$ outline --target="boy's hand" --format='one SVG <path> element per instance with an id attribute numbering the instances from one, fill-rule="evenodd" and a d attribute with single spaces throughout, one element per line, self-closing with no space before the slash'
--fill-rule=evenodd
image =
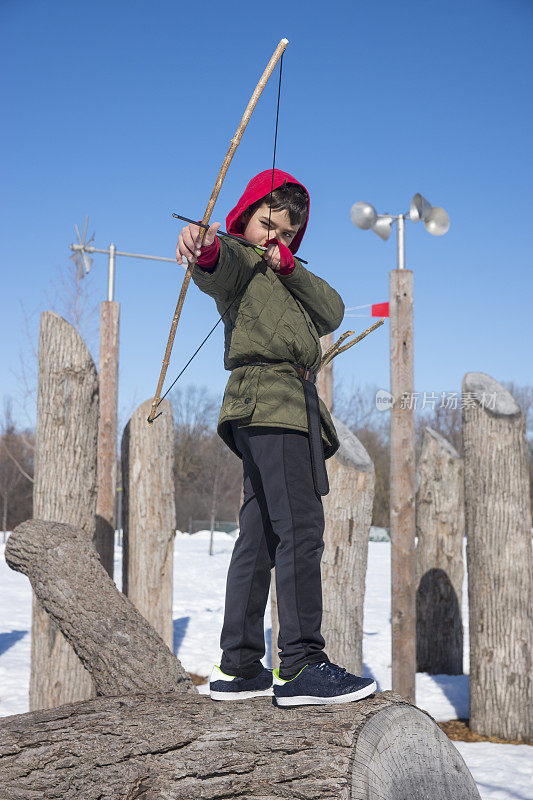
<path id="1" fill-rule="evenodd" d="M 183 265 L 183 259 L 189 261 L 199 256 L 201 252 L 201 246 L 206 247 L 213 244 L 217 232 L 220 227 L 220 223 L 214 222 L 205 232 L 205 236 L 202 243 L 201 238 L 203 230 L 199 225 L 189 224 L 182 229 L 179 236 L 176 251 L 177 264 Z"/>
<path id="2" fill-rule="evenodd" d="M 272 243 L 267 246 L 267 248 L 262 257 L 265 261 L 269 267 L 270 267 L 277 273 L 279 272 L 281 260 L 279 245 Z"/>
<path id="3" fill-rule="evenodd" d="M 284 277 L 292 272 L 294 268 L 294 258 L 289 248 L 275 239 L 267 242 L 265 251 L 262 256 L 265 261 L 277 275 Z"/>

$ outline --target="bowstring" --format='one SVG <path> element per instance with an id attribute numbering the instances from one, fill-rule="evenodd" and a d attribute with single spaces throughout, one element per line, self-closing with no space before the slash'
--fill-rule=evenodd
<path id="1" fill-rule="evenodd" d="M 279 113 L 280 100 L 283 60 L 283 52 L 280 61 L 280 65 L 278 89 L 277 104 L 276 114 L 275 131 L 273 155 L 272 175 L 269 208 L 269 212 L 267 236 L 267 242 L 270 237 L 271 209 L 272 211 L 272 196 L 274 188 L 274 178 L 276 154 Z"/>
<path id="2" fill-rule="evenodd" d="M 236 301 L 242 294 L 257 273 L 257 267 L 254 268 L 250 277 L 241 289 L 235 296 L 231 302 L 201 343 L 169 387 L 159 400 L 158 407 L 168 394 L 219 324 L 224 318 Z M 276 155 L 280 101 L 282 79 L 283 53 L 280 59 L 279 81 L 278 86 L 276 116 L 273 155 L 272 175 L 270 197 L 269 210 L 268 231 L 267 235 L 269 239 L 272 204 L 272 195 L 274 187 L 274 179 Z M 153 418 L 152 422 L 163 413 L 161 412 Z"/>

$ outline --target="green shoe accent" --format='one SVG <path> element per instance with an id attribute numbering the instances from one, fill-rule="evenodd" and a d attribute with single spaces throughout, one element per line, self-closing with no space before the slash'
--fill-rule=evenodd
<path id="1" fill-rule="evenodd" d="M 276 678 L 280 680 L 284 683 L 289 682 L 293 680 L 298 677 L 301 673 L 308 665 L 306 664 L 297 674 L 290 679 L 282 679 L 279 674 L 279 668 L 274 668 L 273 673 L 276 677 Z"/>
<path id="2" fill-rule="evenodd" d="M 228 675 L 221 670 L 217 665 L 213 665 L 222 673 L 220 674 L 224 675 L 224 677 L 232 679 L 236 677 L 237 676 Z"/>

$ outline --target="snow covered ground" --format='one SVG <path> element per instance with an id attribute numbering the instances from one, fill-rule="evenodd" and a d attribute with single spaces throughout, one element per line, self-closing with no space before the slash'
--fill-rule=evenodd
<path id="1" fill-rule="evenodd" d="M 174 563 L 174 649 L 186 670 L 207 676 L 220 656 L 219 639 L 224 607 L 225 578 L 234 541 L 231 535 L 216 532 L 214 556 L 208 556 L 209 532 L 200 532 L 192 536 L 178 533 L 175 540 Z M 10 570 L 5 563 L 2 544 L 0 548 L 0 717 L 28 711 L 27 693 L 29 681 L 31 602 L 30 584 L 25 577 Z M 390 630 L 390 543 L 370 541 L 364 614 L 363 675 L 375 677 L 379 690 L 391 689 Z M 483 800 L 533 800 L 533 746 L 454 742 L 473 775 Z M 468 717 L 468 675 L 459 676 L 416 674 L 416 703 L 439 721 Z M 469 672 L 467 587 L 466 576 L 463 589 L 464 671 Z M 116 548 L 115 577 L 119 589 L 121 584 L 121 549 Z M 269 606 L 267 606 L 266 631 L 270 628 Z M 268 644 L 265 662 L 269 667 L 270 652 Z"/>

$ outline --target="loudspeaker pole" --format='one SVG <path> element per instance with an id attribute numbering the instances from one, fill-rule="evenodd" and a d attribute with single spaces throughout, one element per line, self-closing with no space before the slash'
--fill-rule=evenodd
<path id="1" fill-rule="evenodd" d="M 389 238 L 393 224 L 397 223 L 397 269 L 391 270 L 389 286 L 391 407 L 390 428 L 391 450 L 390 473 L 391 600 L 391 640 L 392 690 L 415 704 L 416 645 L 415 499 L 414 359 L 413 332 L 413 272 L 405 268 L 405 220 L 409 219 L 413 222 L 423 221 L 427 231 L 436 237 L 445 234 L 449 227 L 449 217 L 444 209 L 432 206 L 421 194 L 414 194 L 409 212 L 397 215 L 379 214 L 369 202 L 355 202 L 350 211 L 352 222 L 360 229 L 370 229 L 385 241 Z"/>
<path id="2" fill-rule="evenodd" d="M 391 549 L 391 642 L 392 690 L 414 703 L 415 699 L 416 655 L 415 518 L 415 438 L 413 397 L 414 393 L 413 311 L 413 272 L 405 268 L 404 218 L 401 214 L 398 218 L 398 269 L 390 271 L 390 294 L 389 303 L 390 325 L 390 373 L 392 402 L 390 421 L 391 458 L 390 463 L 390 527 Z"/>

